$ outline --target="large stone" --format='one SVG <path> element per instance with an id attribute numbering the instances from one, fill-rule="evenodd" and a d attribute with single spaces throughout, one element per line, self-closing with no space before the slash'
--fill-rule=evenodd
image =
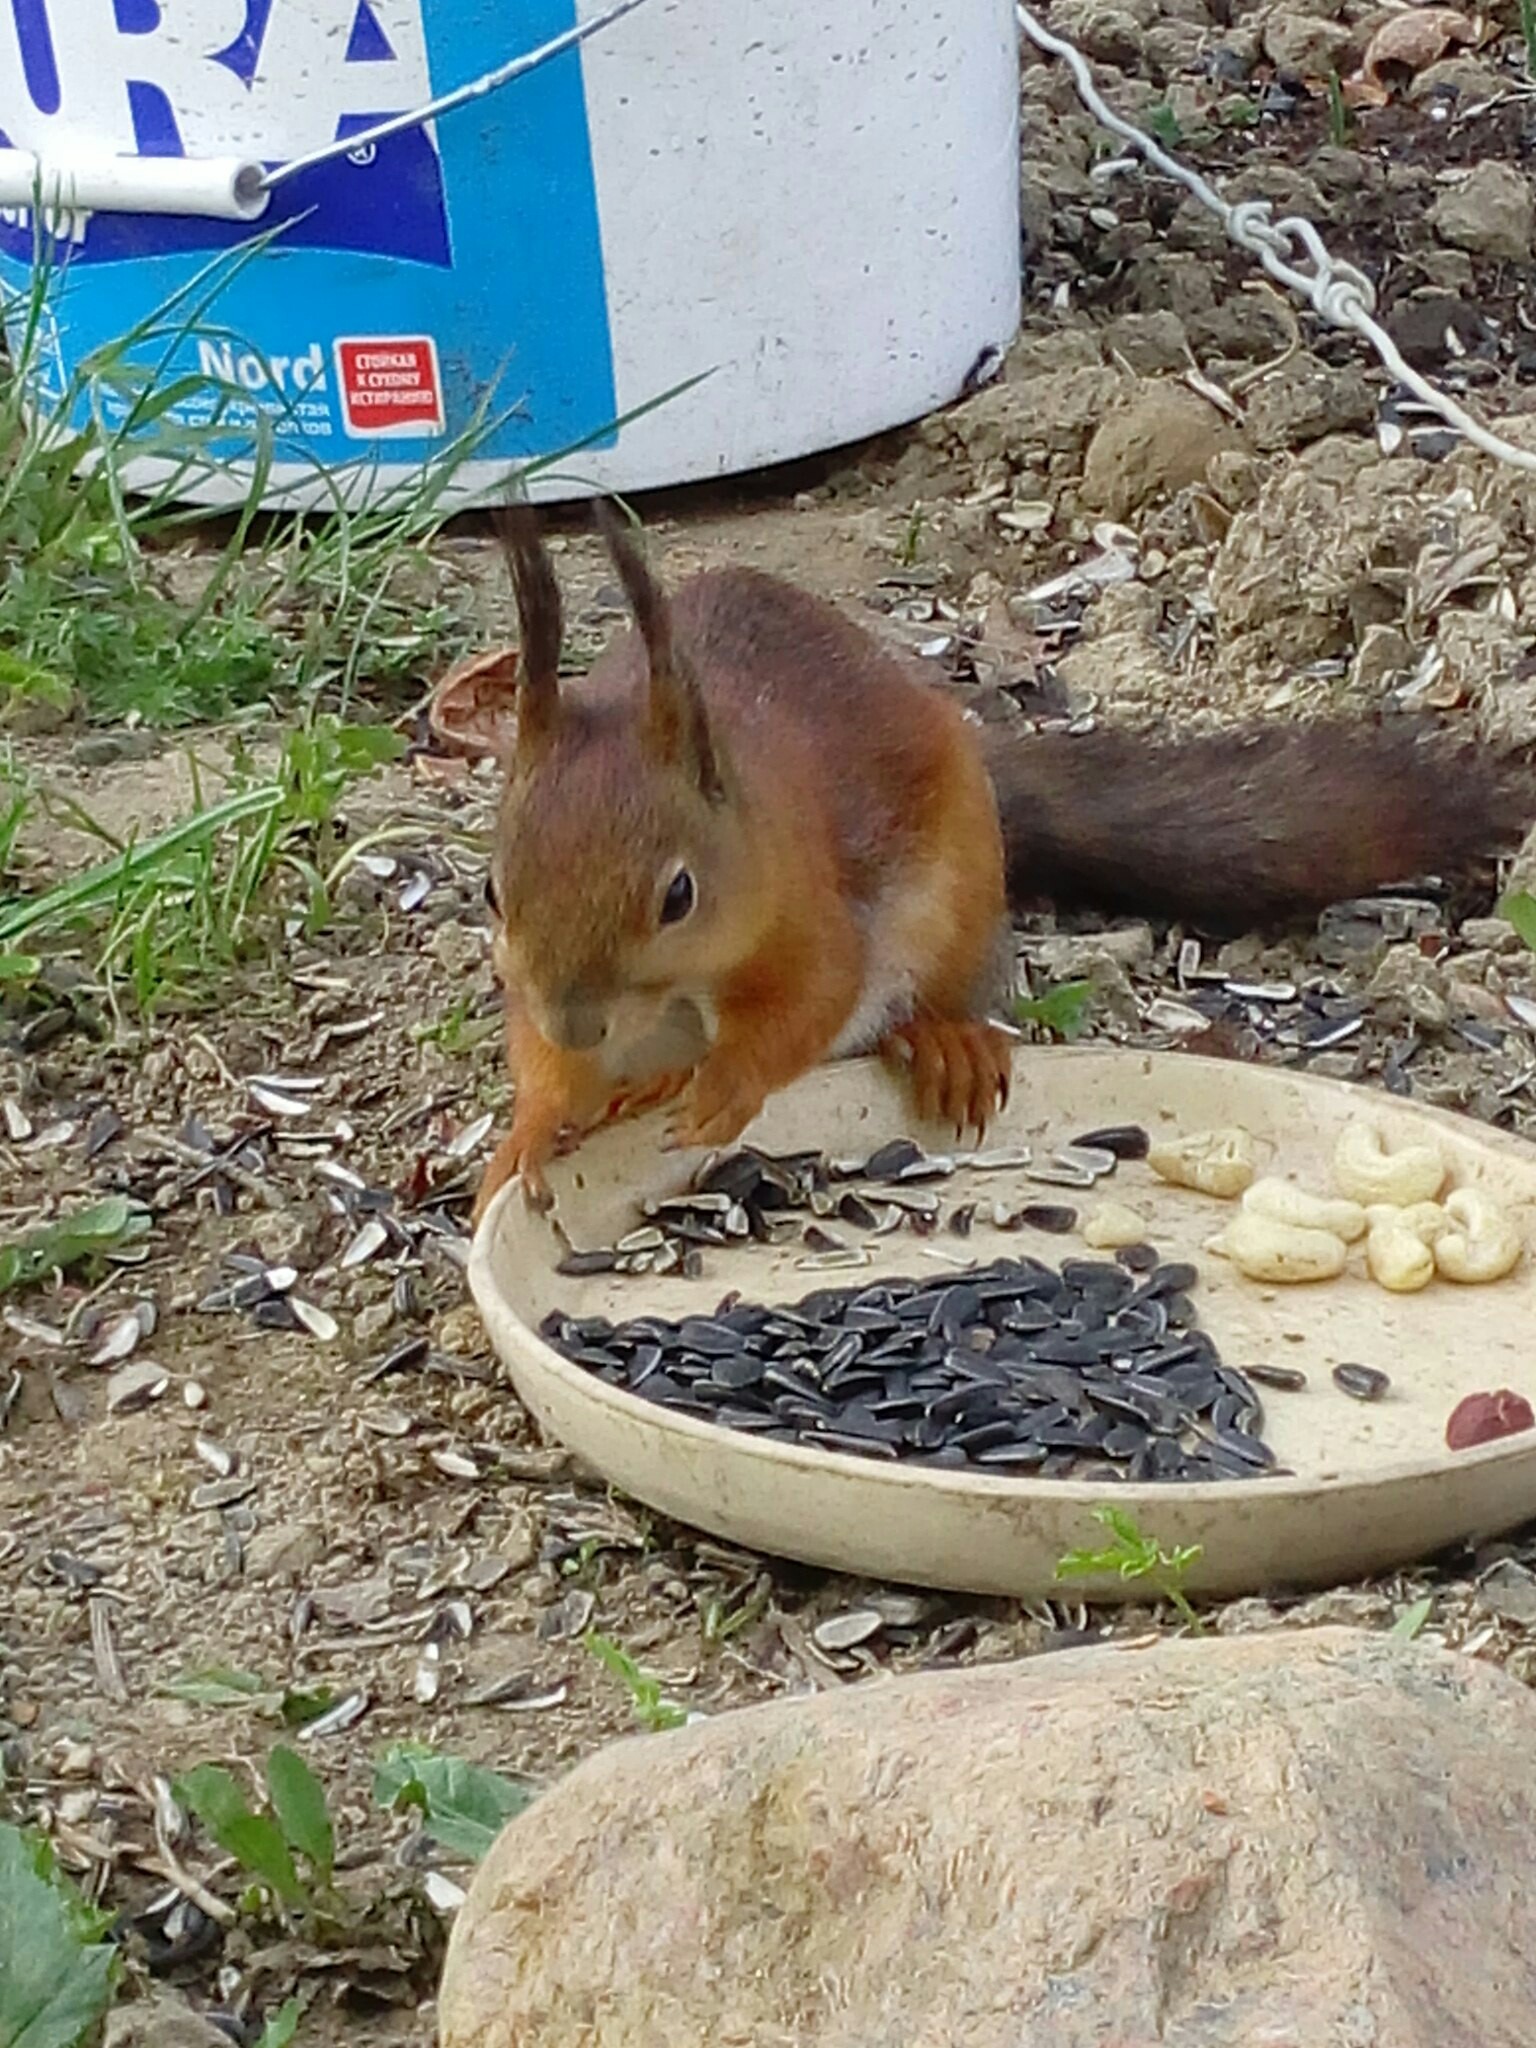
<path id="1" fill-rule="evenodd" d="M 1528 179 L 1511 165 L 1492 160 L 1478 163 L 1463 182 L 1444 191 L 1430 210 L 1431 223 L 1442 239 L 1465 251 L 1502 261 L 1522 264 L 1530 259 L 1536 228 L 1536 205 Z"/>
<path id="2" fill-rule="evenodd" d="M 1083 503 L 1121 520 L 1154 497 L 1203 480 L 1214 456 L 1241 445 L 1240 437 L 1213 406 L 1183 385 L 1148 382 L 1132 401 L 1103 420 L 1087 449 L 1082 488 Z"/>
<path id="3" fill-rule="evenodd" d="M 479 1869 L 451 1939 L 440 1999 L 441 2048 L 885 2048 L 1153 2048 L 1528 2048 L 1536 2038 L 1536 1908 L 1529 1863 L 1536 1832 L 1536 1701 L 1495 1668 L 1366 1631 L 1327 1629 L 1062 1652 L 1017 1664 L 878 1681 L 623 1741 L 589 1758 L 504 1831 Z"/>

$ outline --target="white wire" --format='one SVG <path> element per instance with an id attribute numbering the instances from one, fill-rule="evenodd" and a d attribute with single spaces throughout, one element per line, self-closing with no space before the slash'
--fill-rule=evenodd
<path id="1" fill-rule="evenodd" d="M 1227 202 L 1201 175 L 1176 161 L 1152 138 L 1114 112 L 1097 91 L 1088 64 L 1075 46 L 1047 30 L 1022 3 L 1015 5 L 1019 27 L 1037 47 L 1061 59 L 1071 72 L 1078 95 L 1097 121 L 1126 142 L 1148 162 L 1183 186 L 1221 220 L 1231 240 L 1255 256 L 1271 276 L 1311 304 L 1318 316 L 1333 326 L 1357 332 L 1370 344 L 1390 375 L 1482 451 L 1511 466 L 1536 472 L 1536 454 L 1501 439 L 1406 363 L 1388 333 L 1374 320 L 1375 291 L 1368 277 L 1355 267 L 1330 255 L 1313 223 L 1293 215 L 1274 223 L 1269 201 Z"/>
<path id="2" fill-rule="evenodd" d="M 400 132 L 418 127 L 446 112 L 498 90 L 576 46 L 643 4 L 643 0 L 617 0 L 602 13 L 565 31 L 539 47 L 417 109 L 397 115 L 264 172 L 257 189 L 269 191 L 302 172 L 338 157 L 346 156 Z"/>

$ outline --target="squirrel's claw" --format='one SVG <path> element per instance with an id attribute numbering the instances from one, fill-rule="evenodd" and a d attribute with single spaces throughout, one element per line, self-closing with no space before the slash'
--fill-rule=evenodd
<path id="1" fill-rule="evenodd" d="M 919 1118 L 950 1123 L 960 1135 L 973 1128 L 979 1140 L 997 1111 L 1006 1106 L 1010 1088 L 1012 1040 L 1002 1029 L 982 1021 L 919 1018 L 895 1029 L 880 1046 L 881 1054 L 907 1084 Z"/>

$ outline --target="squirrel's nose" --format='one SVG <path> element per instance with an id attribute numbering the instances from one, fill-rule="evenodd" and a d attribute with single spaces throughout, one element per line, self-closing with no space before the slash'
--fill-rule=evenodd
<path id="1" fill-rule="evenodd" d="M 584 996 L 568 996 L 554 1007 L 551 1019 L 552 1033 L 557 1043 L 565 1049 L 575 1051 L 590 1051 L 602 1043 L 608 1033 L 608 1018 L 602 1005 Z"/>

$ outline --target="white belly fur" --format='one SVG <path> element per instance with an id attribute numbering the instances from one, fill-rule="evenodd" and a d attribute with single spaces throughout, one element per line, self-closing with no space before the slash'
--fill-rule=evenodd
<path id="1" fill-rule="evenodd" d="M 831 1050 L 829 1058 L 851 1057 L 872 1050 L 890 1029 L 911 1019 L 916 1003 L 914 927 L 931 913 L 933 891 L 940 878 L 931 872 L 926 878 L 903 877 L 903 886 L 887 889 L 871 908 L 866 923 L 867 965 L 858 1001 Z"/>
<path id="2" fill-rule="evenodd" d="M 833 1059 L 871 1051 L 889 1031 L 912 1020 L 921 994 L 916 963 L 932 960 L 936 934 L 951 929 L 972 882 L 952 864 L 938 860 L 917 871 L 907 870 L 872 904 L 866 920 L 867 964 L 859 999 L 830 1052 Z M 999 955 L 988 977 L 998 982 L 996 990 L 977 988 L 972 999 L 985 1008 L 1002 999 L 1012 984 L 1011 928 L 1005 922 L 999 930 Z"/>

